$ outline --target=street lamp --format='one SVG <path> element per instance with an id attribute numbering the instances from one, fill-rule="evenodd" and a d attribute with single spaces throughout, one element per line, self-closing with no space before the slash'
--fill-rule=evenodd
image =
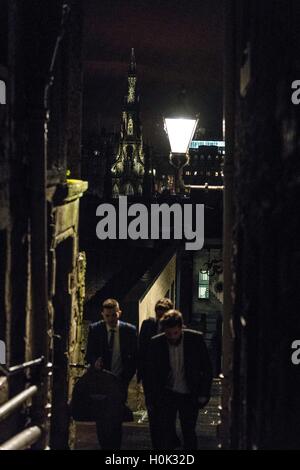
<path id="1" fill-rule="evenodd" d="M 171 149 L 170 158 L 170 162 L 175 169 L 175 190 L 176 194 L 184 193 L 185 190 L 182 175 L 182 170 L 189 160 L 189 146 L 194 134 L 199 119 L 194 119 L 182 117 L 177 118 L 164 118 L 164 127 L 168 137 Z"/>

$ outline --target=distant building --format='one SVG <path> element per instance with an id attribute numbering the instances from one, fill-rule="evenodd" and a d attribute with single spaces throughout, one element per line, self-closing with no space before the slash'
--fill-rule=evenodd
<path id="1" fill-rule="evenodd" d="M 225 145 L 223 141 L 192 141 L 189 150 L 190 159 L 189 164 L 183 168 L 184 185 L 202 185 L 223 186 L 223 165 L 225 154 Z"/>
<path id="2" fill-rule="evenodd" d="M 141 196 L 143 193 L 143 179 L 145 171 L 144 164 L 144 157 L 142 133 L 141 129 L 139 113 L 139 97 L 137 93 L 137 85 L 136 64 L 135 60 L 134 49 L 132 49 L 127 82 L 127 94 L 125 97 L 123 110 L 119 145 L 114 164 L 112 166 L 112 196 L 117 198 L 120 194 L 130 196 Z"/>
<path id="3" fill-rule="evenodd" d="M 111 168 L 118 146 L 119 136 L 117 133 L 107 132 L 104 128 L 100 131 L 102 132 L 85 135 L 82 147 L 82 178 L 88 181 L 89 186 L 88 193 L 101 198 L 110 198 L 112 189 L 111 184 Z"/>

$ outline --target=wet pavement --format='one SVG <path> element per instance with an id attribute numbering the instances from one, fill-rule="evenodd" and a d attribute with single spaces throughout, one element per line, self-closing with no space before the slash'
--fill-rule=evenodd
<path id="1" fill-rule="evenodd" d="M 151 450 L 151 442 L 146 413 L 144 408 L 143 397 L 141 390 L 134 382 L 130 387 L 129 396 L 129 404 L 134 413 L 134 422 L 123 424 L 123 431 L 122 450 Z M 218 442 L 217 431 L 220 418 L 220 410 L 219 410 L 221 395 L 221 387 L 220 380 L 214 378 L 211 400 L 204 410 L 200 410 L 196 428 L 198 439 L 198 448 L 201 450 L 218 449 Z M 76 423 L 76 450 L 87 450 L 100 449 L 97 440 L 95 423 Z M 177 423 L 178 436 L 181 438 L 180 422 Z"/>

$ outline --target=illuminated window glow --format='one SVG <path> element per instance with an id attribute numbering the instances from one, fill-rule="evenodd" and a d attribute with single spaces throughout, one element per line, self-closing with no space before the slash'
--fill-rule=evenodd
<path id="1" fill-rule="evenodd" d="M 192 148 L 196 149 L 200 146 L 211 146 L 222 147 L 220 148 L 225 147 L 225 142 L 223 141 L 207 141 L 193 140 L 190 144 L 190 148 Z"/>
<path id="2" fill-rule="evenodd" d="M 128 135 L 133 135 L 133 122 L 131 117 L 128 122 Z"/>
<path id="3" fill-rule="evenodd" d="M 198 298 L 201 299 L 209 299 L 209 274 L 210 273 L 201 271 L 199 272 L 198 289 Z"/>

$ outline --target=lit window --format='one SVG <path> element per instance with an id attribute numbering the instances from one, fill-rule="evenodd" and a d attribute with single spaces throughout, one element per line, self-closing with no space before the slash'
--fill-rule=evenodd
<path id="1" fill-rule="evenodd" d="M 133 122 L 131 117 L 128 122 L 128 135 L 133 135 Z"/>
<path id="2" fill-rule="evenodd" d="M 201 271 L 199 272 L 198 289 L 198 298 L 201 299 L 209 299 L 209 272 L 205 272 Z"/>

